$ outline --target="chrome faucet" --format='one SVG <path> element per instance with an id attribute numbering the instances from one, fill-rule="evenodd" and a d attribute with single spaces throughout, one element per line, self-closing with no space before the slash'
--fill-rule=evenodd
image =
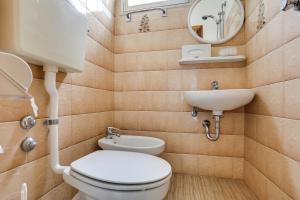
<path id="1" fill-rule="evenodd" d="M 120 130 L 120 129 L 112 127 L 107 127 L 106 130 L 106 138 L 111 139 L 113 139 L 114 136 L 119 137 L 120 137 L 120 134 L 118 133 Z"/>
<path id="2" fill-rule="evenodd" d="M 219 85 L 218 81 L 213 81 L 211 84 L 211 89 L 214 90 L 218 90 L 219 89 Z"/>

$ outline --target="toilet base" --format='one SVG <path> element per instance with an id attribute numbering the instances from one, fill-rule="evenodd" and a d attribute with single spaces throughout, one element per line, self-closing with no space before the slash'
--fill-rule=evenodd
<path id="1" fill-rule="evenodd" d="M 135 192 L 135 194 L 132 193 L 134 192 L 123 192 L 118 194 L 117 195 L 118 191 L 115 191 L 114 194 L 108 194 L 110 193 L 105 194 L 104 193 L 102 197 L 100 196 L 99 196 L 96 198 L 90 196 L 80 191 L 74 196 L 72 200 L 163 200 L 164 198 L 167 194 L 168 193 L 163 191 L 168 191 L 167 188 L 169 188 L 169 184 L 168 183 L 165 187 L 161 188 L 162 187 L 153 189 L 158 191 L 152 191 L 154 190 L 149 191 L 145 191 Z M 155 194 L 156 192 L 156 196 Z"/>

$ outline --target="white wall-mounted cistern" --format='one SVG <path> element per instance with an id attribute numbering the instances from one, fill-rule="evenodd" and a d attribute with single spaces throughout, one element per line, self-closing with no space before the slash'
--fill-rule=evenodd
<path id="1" fill-rule="evenodd" d="M 86 9 L 79 1 L 67 0 L 46 0 L 40 1 L 30 0 L 26 1 L 22 0 L 0 0 L 0 25 L 1 29 L 0 36 L 0 50 L 12 53 L 20 56 L 31 63 L 43 66 L 45 74 L 45 89 L 49 95 L 48 118 L 45 122 L 49 130 L 49 146 L 51 165 L 54 172 L 61 174 L 68 166 L 61 166 L 59 160 L 59 148 L 58 135 L 59 117 L 58 113 L 59 97 L 56 85 L 56 75 L 59 70 L 66 72 L 82 72 L 84 68 L 86 41 L 87 24 Z"/>

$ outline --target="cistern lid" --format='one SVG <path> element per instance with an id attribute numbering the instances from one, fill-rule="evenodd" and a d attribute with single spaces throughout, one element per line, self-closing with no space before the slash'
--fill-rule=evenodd
<path id="1" fill-rule="evenodd" d="M 81 158 L 71 163 L 71 169 L 76 172 L 80 174 L 96 180 L 112 183 L 119 184 L 144 184 L 159 181 L 169 176 L 171 172 L 171 168 L 170 164 L 161 158 L 146 154 L 131 152 L 102 150 L 104 151 L 97 151 Z"/>

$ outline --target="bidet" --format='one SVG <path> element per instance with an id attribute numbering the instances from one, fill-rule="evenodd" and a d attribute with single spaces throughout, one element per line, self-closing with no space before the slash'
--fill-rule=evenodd
<path id="1" fill-rule="evenodd" d="M 165 141 L 162 140 L 157 138 L 151 137 L 142 136 L 128 135 L 120 135 L 118 136 L 114 136 L 107 138 L 103 138 L 98 141 L 98 145 L 103 149 L 106 150 L 110 150 L 127 151 L 143 153 L 153 155 L 158 155 L 162 153 L 165 149 Z"/>

